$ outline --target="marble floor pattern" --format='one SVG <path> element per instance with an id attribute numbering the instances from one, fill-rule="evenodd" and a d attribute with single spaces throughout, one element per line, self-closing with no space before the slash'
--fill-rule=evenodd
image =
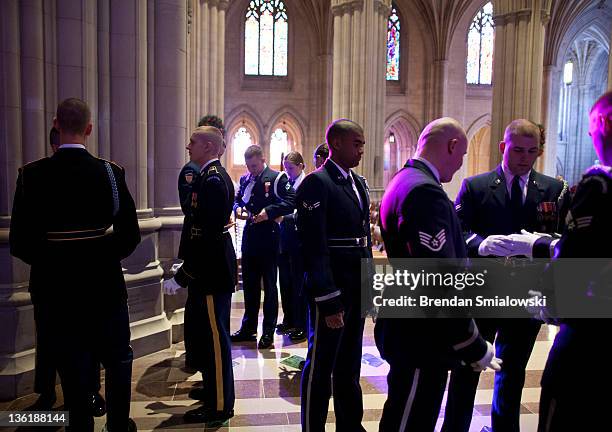
<path id="1" fill-rule="evenodd" d="M 162 351 L 135 360 L 133 368 L 131 415 L 137 423 L 139 431 L 198 431 L 207 430 L 241 432 L 300 432 L 300 372 L 294 365 L 295 356 L 306 357 L 306 342 L 294 344 L 285 337 L 276 334 L 273 349 L 258 351 L 255 343 L 236 344 L 233 348 L 233 354 L 236 400 L 234 417 L 224 425 L 207 428 L 202 424 L 184 424 L 182 418 L 183 412 L 198 406 L 197 402 L 189 399 L 187 395 L 190 389 L 199 385 L 201 374 L 189 374 L 183 370 L 184 360 L 184 345 L 180 343 Z M 378 431 L 378 425 L 387 391 L 386 377 L 389 367 L 380 357 L 374 343 L 372 322 L 368 319 L 365 330 L 361 377 L 365 411 L 363 425 L 367 431 Z M 536 431 L 537 427 L 540 387 L 539 383 L 548 353 L 557 329 L 543 325 L 528 365 L 525 387 L 522 394 L 521 419 L 521 432 Z M 480 432 L 483 426 L 489 426 L 493 383 L 493 373 L 487 370 L 481 377 L 477 393 L 470 432 Z M 234 295 L 231 319 L 232 331 L 238 330 L 243 311 L 242 291 Z M 0 410 L 24 409 L 35 400 L 35 395 L 30 395 L 11 402 L 0 403 Z M 327 431 L 335 431 L 333 405 L 330 403 Z M 104 417 L 96 419 L 96 431 L 101 430 L 105 421 Z M 55 408 L 62 406 L 61 389 L 58 385 L 58 401 Z M 436 427 L 441 427 L 443 411 Z M 39 432 L 43 428 L 34 428 Z M 28 430 L 20 427 L 19 431 Z"/>

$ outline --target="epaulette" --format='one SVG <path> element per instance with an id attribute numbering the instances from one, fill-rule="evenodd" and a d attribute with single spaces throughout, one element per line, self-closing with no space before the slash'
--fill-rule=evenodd
<path id="1" fill-rule="evenodd" d="M 607 177 L 612 180 L 612 167 L 607 166 L 603 165 L 595 165 L 591 167 L 584 173 L 583 177 L 588 177 L 602 175 Z"/>

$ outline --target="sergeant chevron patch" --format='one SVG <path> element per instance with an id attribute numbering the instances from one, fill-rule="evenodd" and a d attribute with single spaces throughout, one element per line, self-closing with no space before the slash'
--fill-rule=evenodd
<path id="1" fill-rule="evenodd" d="M 421 244 L 429 249 L 434 252 L 440 251 L 446 242 L 446 236 L 445 231 L 446 230 L 442 229 L 434 236 L 428 234 L 420 231 L 418 232 Z"/>

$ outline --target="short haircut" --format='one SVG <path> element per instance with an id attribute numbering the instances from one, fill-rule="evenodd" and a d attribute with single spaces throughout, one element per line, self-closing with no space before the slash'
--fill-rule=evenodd
<path id="1" fill-rule="evenodd" d="M 326 143 L 323 143 L 319 145 L 315 148 L 314 155 L 315 158 L 319 156 L 323 159 L 327 159 L 329 156 L 329 149 Z"/>
<path id="2" fill-rule="evenodd" d="M 546 131 L 545 127 L 541 124 L 533 122 L 538 127 L 540 134 L 540 148 L 543 149 L 545 145 L 546 141 Z"/>
<path id="3" fill-rule="evenodd" d="M 59 146 L 60 144 L 60 137 L 59 130 L 54 127 L 52 127 L 49 134 L 49 144 L 52 146 Z"/>
<path id="4" fill-rule="evenodd" d="M 212 126 L 200 126 L 193 130 L 192 134 L 198 139 L 202 136 L 202 137 L 206 138 L 211 142 L 217 146 L 217 151 L 223 142 L 223 138 L 222 134 L 220 130 Z"/>
<path id="5" fill-rule="evenodd" d="M 348 119 L 342 118 L 334 121 L 328 126 L 326 133 L 326 141 L 329 147 L 330 142 L 337 139 L 341 139 L 347 136 L 350 132 L 354 132 L 363 133 L 362 127 L 358 124 Z"/>
<path id="6" fill-rule="evenodd" d="M 263 158 L 264 154 L 262 148 L 258 145 L 250 145 L 246 150 L 244 154 L 245 160 L 247 160 L 251 158 L 256 156 L 262 158 Z"/>
<path id="7" fill-rule="evenodd" d="M 285 161 L 288 161 L 296 165 L 300 164 L 304 165 L 304 161 L 303 157 L 299 152 L 295 151 L 290 151 L 284 158 Z"/>
<path id="8" fill-rule="evenodd" d="M 223 122 L 221 118 L 215 115 L 208 114 L 202 117 L 198 122 L 198 126 L 212 126 L 218 129 L 221 133 L 224 139 L 225 137 L 225 128 Z"/>
<path id="9" fill-rule="evenodd" d="M 597 99 L 591 108 L 590 112 L 589 110 L 589 115 L 591 115 L 595 110 L 600 108 L 600 106 L 604 105 L 604 104 L 609 107 L 612 107 L 612 91 L 607 91 Z"/>
<path id="10" fill-rule="evenodd" d="M 510 141 L 512 136 L 519 136 L 535 138 L 541 145 L 541 133 L 539 127 L 534 123 L 528 120 L 524 119 L 518 119 L 512 121 L 506 128 L 504 134 L 504 141 Z"/>
<path id="11" fill-rule="evenodd" d="M 56 116 L 59 127 L 63 132 L 80 135 L 83 135 L 91 119 L 91 113 L 87 104 L 79 98 L 69 98 L 62 101 L 57 107 Z"/>

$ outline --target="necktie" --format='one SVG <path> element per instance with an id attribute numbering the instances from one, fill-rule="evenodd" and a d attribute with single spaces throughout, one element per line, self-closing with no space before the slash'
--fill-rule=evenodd
<path id="1" fill-rule="evenodd" d="M 515 176 L 512 182 L 511 193 L 511 201 L 510 201 L 513 220 L 515 227 L 515 231 L 519 232 L 521 223 L 521 216 L 523 204 L 523 193 L 520 182 L 520 176 Z"/>
<path id="2" fill-rule="evenodd" d="M 349 171 L 348 178 L 348 179 L 355 194 L 359 203 L 360 210 L 362 207 L 362 203 L 360 195 L 357 188 L 353 177 L 351 173 Z"/>
<path id="3" fill-rule="evenodd" d="M 247 204 L 250 200 L 252 193 L 253 188 L 255 184 L 256 177 L 252 175 L 251 174 L 249 182 L 245 188 L 242 199 L 245 204 Z"/>

